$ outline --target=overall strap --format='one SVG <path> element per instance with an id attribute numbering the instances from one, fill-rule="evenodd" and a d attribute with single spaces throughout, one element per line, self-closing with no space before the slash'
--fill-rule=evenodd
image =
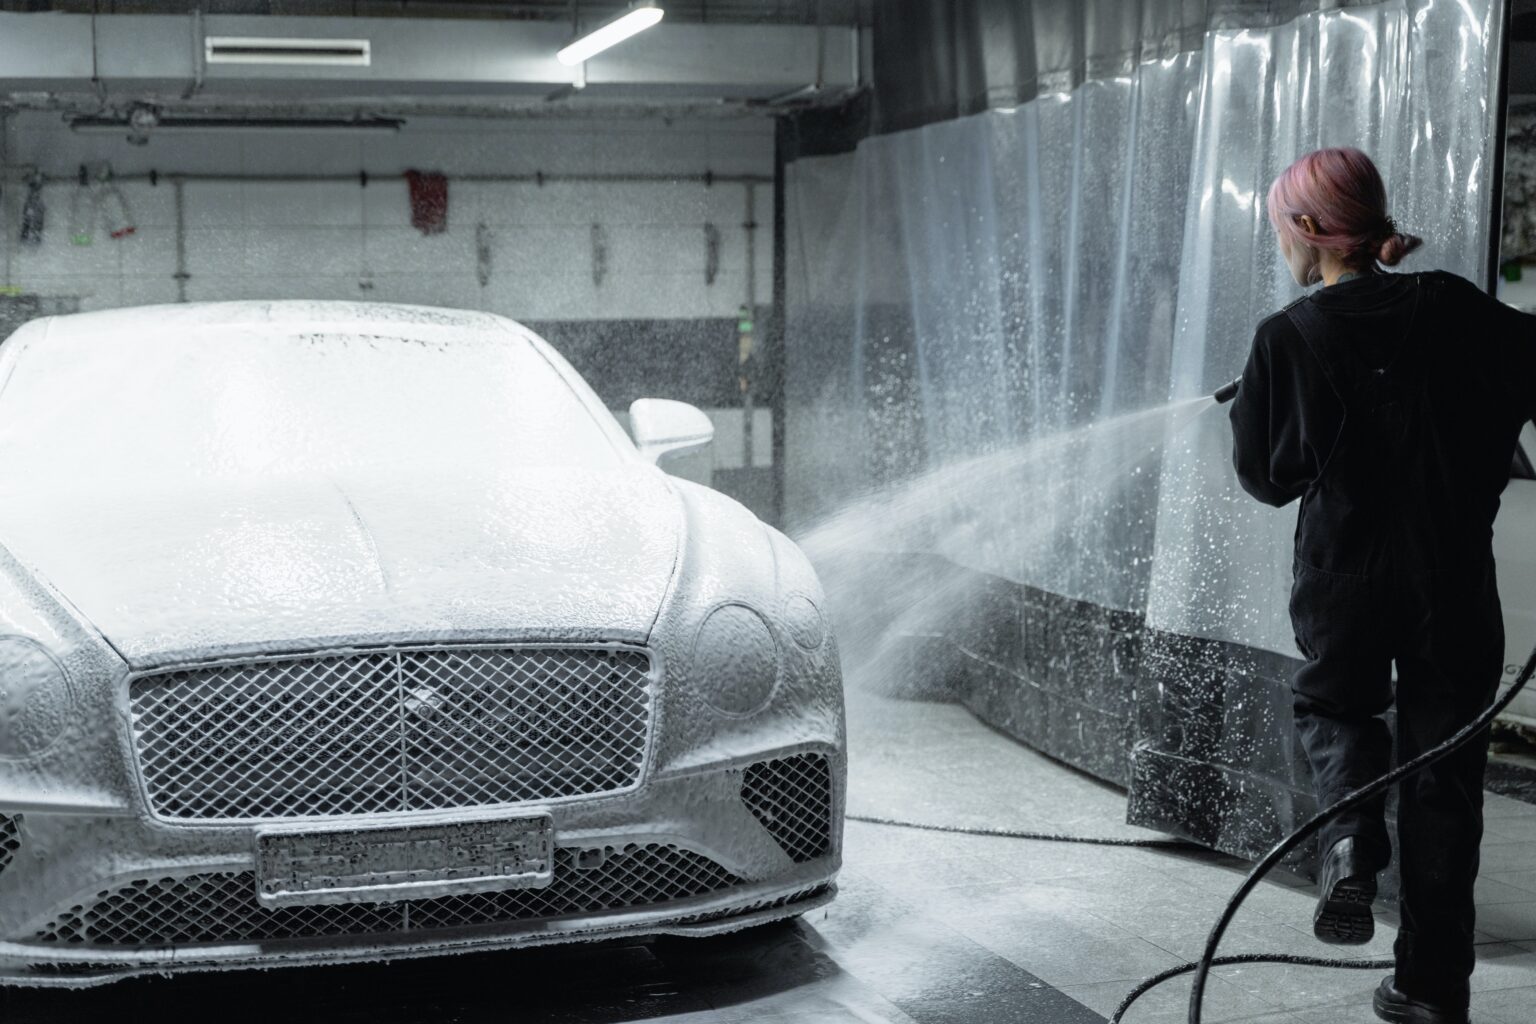
<path id="1" fill-rule="evenodd" d="M 1322 312 L 1305 296 L 1285 307 L 1284 311 L 1310 352 L 1317 361 L 1335 394 L 1347 407 L 1355 389 L 1354 384 L 1359 379 L 1358 366 L 1345 365 L 1338 351 L 1339 346 L 1329 343 L 1328 327 Z"/>
<path id="2" fill-rule="evenodd" d="M 1413 276 L 1414 293 L 1409 318 L 1398 345 L 1385 365 L 1378 367 L 1370 365 L 1348 338 L 1339 337 L 1322 308 L 1306 297 L 1286 307 L 1285 312 L 1318 363 L 1338 397 L 1348 406 L 1356 399 L 1369 407 L 1394 400 L 1402 388 L 1410 386 L 1422 375 L 1422 352 L 1425 332 L 1417 329 L 1426 303 L 1426 292 L 1429 288 L 1421 274 Z"/>
<path id="3" fill-rule="evenodd" d="M 1319 471 L 1319 480 L 1328 475 L 1343 450 L 1353 465 L 1365 464 L 1372 475 L 1389 472 L 1389 468 L 1405 456 L 1407 436 L 1413 431 L 1417 411 L 1422 405 L 1424 331 L 1417 329 L 1424 288 L 1422 278 L 1415 274 L 1413 308 L 1403 335 L 1383 366 L 1373 366 L 1362 352 L 1362 346 L 1315 302 L 1304 298 L 1284 310 L 1317 362 L 1342 407 L 1342 421 Z"/>

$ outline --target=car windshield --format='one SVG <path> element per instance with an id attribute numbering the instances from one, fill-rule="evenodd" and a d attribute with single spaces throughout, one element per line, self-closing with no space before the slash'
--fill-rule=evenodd
<path id="1" fill-rule="evenodd" d="M 289 325 L 207 325 L 158 335 L 135 331 L 125 338 L 109 330 L 56 332 L 28 343 L 0 394 L 0 468 L 10 479 L 96 485 L 108 479 L 150 482 L 158 488 L 220 482 L 244 485 L 274 477 L 341 478 L 363 474 L 470 474 L 529 467 L 602 469 L 619 463 L 620 449 L 532 342 L 500 330 L 418 337 L 371 335 L 350 324 L 346 331 L 298 330 Z"/>

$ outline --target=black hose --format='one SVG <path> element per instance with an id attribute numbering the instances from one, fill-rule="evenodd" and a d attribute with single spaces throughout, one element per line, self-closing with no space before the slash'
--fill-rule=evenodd
<path id="1" fill-rule="evenodd" d="M 933 832 L 1014 838 L 1027 840 L 1124 847 L 1157 848 L 1175 850 L 1206 850 L 1206 846 L 1174 838 L 1141 838 L 1091 837 L 1020 830 L 954 826 L 847 813 L 845 820 Z M 1336 969 L 1391 969 L 1396 963 L 1392 960 L 1312 957 L 1288 954 L 1262 953 L 1217 957 L 1211 966 L 1266 963 Z M 1165 970 L 1144 980 L 1122 999 L 1110 1019 L 1110 1024 L 1119 1024 L 1130 1007 L 1149 991 L 1174 978 L 1196 971 L 1201 965 L 1192 961 Z"/>
<path id="2" fill-rule="evenodd" d="M 1396 965 L 1393 959 L 1373 959 L 1323 958 L 1285 954 L 1261 953 L 1217 957 L 1211 966 L 1225 966 L 1241 964 L 1277 964 L 1338 969 L 1360 969 L 1379 970 L 1390 969 Z M 1124 1015 L 1139 998 L 1154 988 L 1174 978 L 1198 970 L 1201 964 L 1190 962 L 1166 970 L 1143 981 L 1122 1000 L 1110 1018 L 1110 1024 L 1120 1024 Z"/>
<path id="3" fill-rule="evenodd" d="M 1320 958 L 1285 954 L 1243 954 L 1217 958 L 1216 951 L 1227 927 L 1251 891 L 1291 850 L 1321 829 L 1328 821 L 1370 799 L 1405 778 L 1433 764 L 1470 742 L 1509 706 L 1536 673 L 1536 652 L 1534 648 L 1512 687 L 1477 718 L 1446 741 L 1349 795 L 1315 816 L 1279 843 L 1253 868 L 1229 901 L 1209 934 L 1201 960 L 1165 970 L 1141 982 L 1123 999 L 1110 1019 L 1110 1024 L 1119 1024 L 1130 1007 L 1146 993 L 1169 980 L 1190 973 L 1195 973 L 1189 1005 L 1188 1024 L 1201 1024 L 1204 991 L 1209 972 L 1215 966 L 1267 963 L 1338 969 L 1391 969 L 1396 961 L 1389 959 Z M 1031 831 L 943 825 L 863 815 L 848 814 L 845 819 L 865 823 L 938 832 L 1108 846 L 1174 849 L 1205 849 L 1197 844 L 1173 838 L 1144 838 L 1089 837 Z"/>
<path id="4" fill-rule="evenodd" d="M 1109 846 L 1196 850 L 1208 849 L 1200 844 L 1173 838 L 1142 838 L 1090 837 L 1019 830 L 953 826 L 847 813 L 845 820 L 934 832 L 1015 838 L 1028 840 Z M 1390 969 L 1396 963 L 1392 960 L 1340 959 L 1269 953 L 1265 954 L 1244 954 L 1219 957 L 1212 962 L 1212 966 L 1266 963 L 1336 969 Z M 1124 997 L 1110 1018 L 1110 1024 L 1119 1024 L 1130 1007 L 1149 991 L 1174 978 L 1196 971 L 1201 965 L 1196 962 L 1187 962 L 1147 978 Z"/>
<path id="5" fill-rule="evenodd" d="M 1229 900 L 1210 933 L 1201 959 L 1195 969 L 1188 1014 L 1188 1024 L 1200 1024 L 1204 991 L 1209 972 L 1216 961 L 1216 952 L 1224 933 L 1242 903 L 1257 885 L 1290 851 L 1317 832 L 1333 818 L 1371 799 L 1398 782 L 1437 762 L 1465 745 L 1490 726 L 1494 718 L 1503 712 L 1536 673 L 1536 649 L 1533 650 L 1511 689 L 1469 724 L 1446 741 L 1350 794 L 1312 818 L 1274 847 L 1252 870 Z"/>

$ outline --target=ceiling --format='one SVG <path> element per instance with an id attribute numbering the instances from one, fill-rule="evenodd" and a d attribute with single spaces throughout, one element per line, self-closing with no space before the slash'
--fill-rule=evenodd
<path id="1" fill-rule="evenodd" d="M 584 21 L 599 20 L 621 9 L 624 3 L 611 0 L 535 0 L 0 0 L 0 11 L 22 12 L 57 11 L 106 14 L 187 14 L 199 9 L 206 14 L 512 19 L 571 21 L 574 9 Z M 790 24 L 869 25 L 873 0 L 663 0 L 668 19 L 680 22 Z"/>
<path id="2" fill-rule="evenodd" d="M 351 14 L 313 17 L 334 0 L 305 0 L 304 15 L 231 13 L 227 10 L 171 11 L 169 0 L 159 0 L 154 13 L 132 12 L 119 0 L 118 13 L 6 11 L 16 0 L 0 0 L 0 107 L 56 111 L 110 131 L 122 130 L 136 118 L 160 132 L 210 118 L 291 119 L 300 110 L 308 120 L 458 116 L 579 117 L 588 116 L 776 116 L 790 109 L 843 104 L 863 87 L 863 28 L 829 23 L 692 21 L 674 18 L 577 69 L 560 64 L 555 55 L 573 36 L 565 18 L 479 20 L 435 17 L 442 3 L 412 2 L 404 7 L 413 17 L 373 17 Z M 229 42 L 260 42 L 283 52 L 253 60 L 215 52 Z M 314 40 L 330 40 L 358 51 L 338 59 L 308 57 Z M 208 7 L 252 6 L 251 0 L 209 3 Z"/>

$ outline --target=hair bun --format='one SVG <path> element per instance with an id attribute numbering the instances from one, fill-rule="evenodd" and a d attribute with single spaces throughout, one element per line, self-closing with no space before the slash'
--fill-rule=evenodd
<path id="1" fill-rule="evenodd" d="M 1422 245 L 1422 239 L 1417 236 L 1393 231 L 1381 244 L 1375 257 L 1382 265 L 1393 266 L 1397 264 L 1407 255 Z"/>

